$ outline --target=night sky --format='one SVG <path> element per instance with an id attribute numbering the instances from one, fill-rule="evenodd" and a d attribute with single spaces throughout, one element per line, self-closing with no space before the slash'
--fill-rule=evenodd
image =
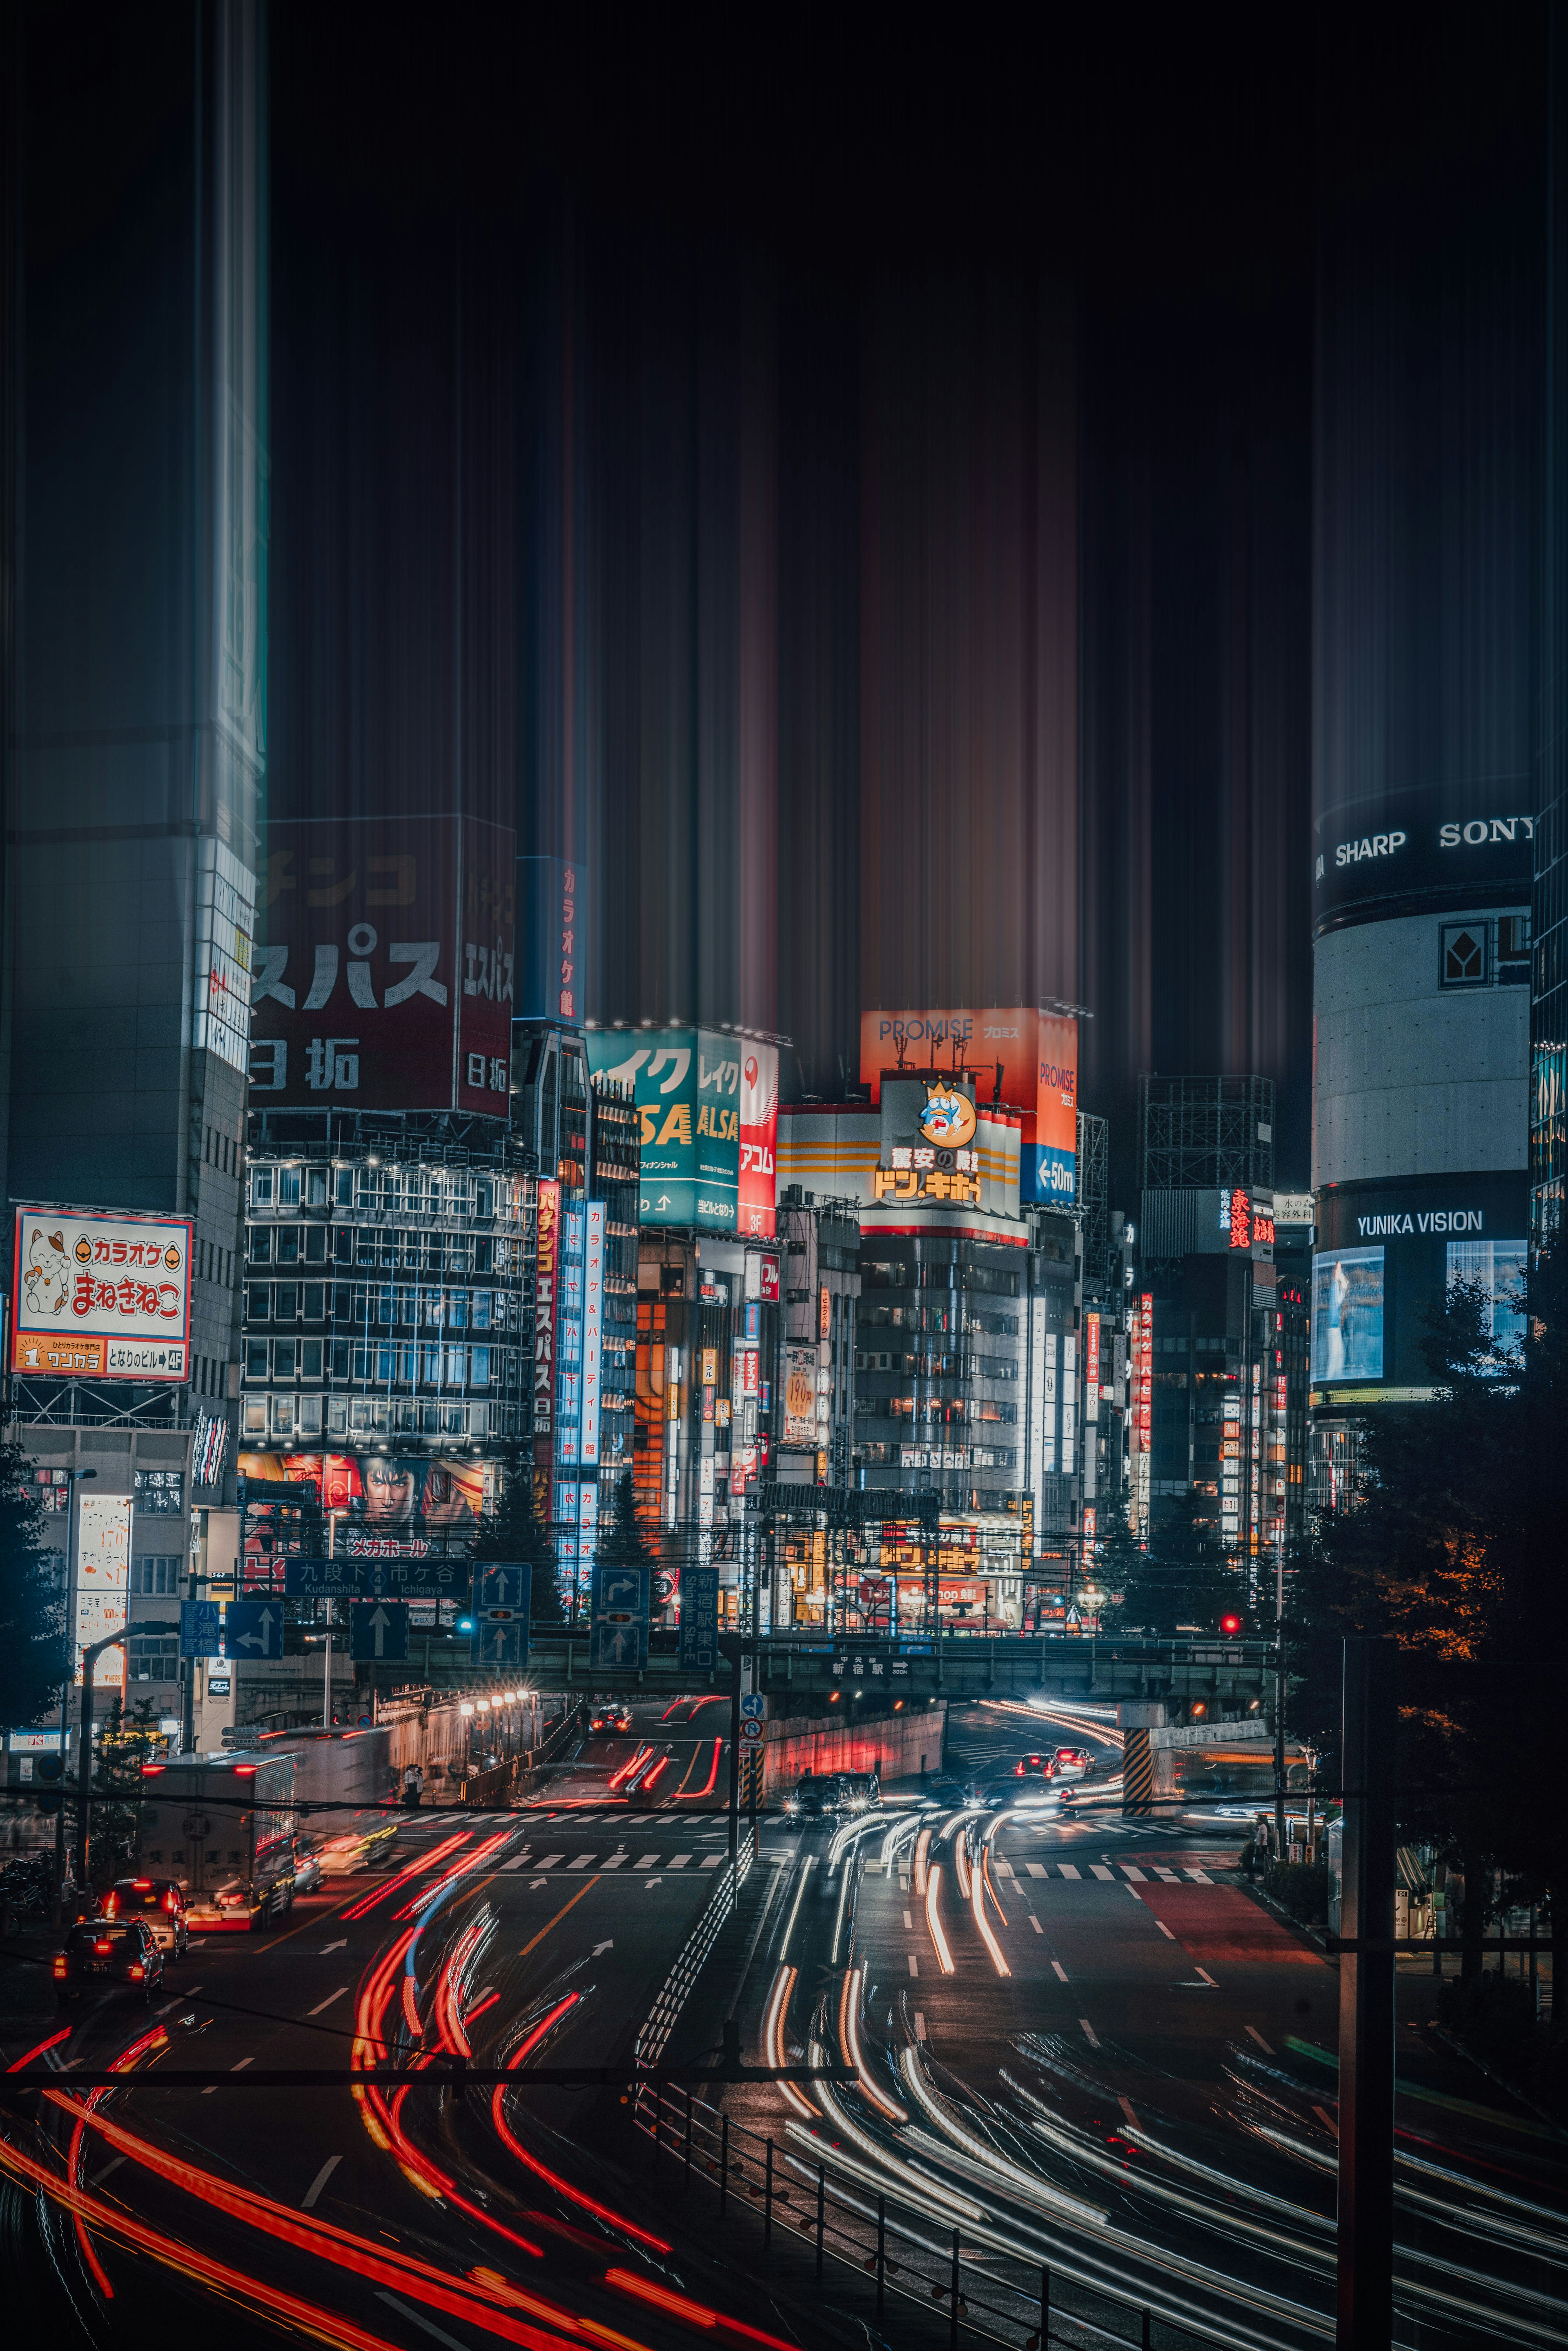
<path id="1" fill-rule="evenodd" d="M 1130 1194 L 1137 1071 L 1262 1072 L 1280 1085 L 1276 1180 L 1308 1181 L 1315 376 L 1323 240 L 1424 183 L 1435 152 L 1530 132 L 1532 17 L 1479 75 L 1458 17 L 1315 18 L 1294 54 L 1258 46 L 1257 19 L 1042 21 L 1030 44 L 1000 19 L 919 48 L 921 27 L 796 15 L 772 23 L 580 10 L 552 34 L 518 11 L 456 10 L 436 19 L 342 6 L 275 9 L 270 799 L 275 813 L 458 806 L 517 825 L 523 849 L 570 855 L 590 867 L 589 1015 L 737 1021 L 788 1035 L 784 1092 L 837 1098 L 854 1075 L 861 1006 L 1065 1000 L 1084 1004 L 1082 1103 L 1113 1119 L 1113 1196 Z"/>

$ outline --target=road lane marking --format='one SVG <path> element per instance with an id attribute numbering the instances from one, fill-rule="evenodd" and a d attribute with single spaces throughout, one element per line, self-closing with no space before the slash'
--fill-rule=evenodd
<path id="1" fill-rule="evenodd" d="M 725 1857 L 722 1853 L 714 1853 L 705 1857 L 700 1865 L 704 1870 L 718 1867 Z"/>
<path id="2" fill-rule="evenodd" d="M 103 2167 L 94 2179 L 92 2184 L 95 2190 L 100 2189 L 104 2182 L 116 2168 L 128 2158 L 124 2154 L 118 2154 L 110 2158 Z"/>
<path id="3" fill-rule="evenodd" d="M 533 1865 L 539 1870 L 547 1870 L 566 1858 L 564 1852 L 544 1855 Z"/>
<path id="4" fill-rule="evenodd" d="M 591 1853 L 585 1853 L 574 1858 L 569 1865 L 570 1871 L 579 1871 L 586 1868 L 597 1856 Z"/>
<path id="5" fill-rule="evenodd" d="M 1053 1959 L 1051 1963 L 1053 1970 L 1061 1980 L 1065 1983 L 1069 1980 L 1067 1972 L 1060 1960 Z"/>
<path id="6" fill-rule="evenodd" d="M 1271 2056 L 1275 2053 L 1270 2045 L 1255 2027 L 1249 2025 L 1244 2030 L 1266 2053 Z"/>
<path id="7" fill-rule="evenodd" d="M 917 1955 L 913 1952 L 907 1955 L 909 1972 L 912 1978 L 917 1978 L 919 1973 Z"/>
<path id="8" fill-rule="evenodd" d="M 1336 2140 L 1339 2135 L 1337 2121 L 1321 2105 L 1313 2105 L 1312 2110 Z"/>
<path id="9" fill-rule="evenodd" d="M 1029 1914 L 1031 1926 L 1034 1931 L 1040 1934 L 1043 1934 L 1043 1929 L 1037 1915 L 1031 1909 Z"/>
<path id="10" fill-rule="evenodd" d="M 906 1908 L 904 1912 L 904 1924 L 905 1930 L 913 1931 L 913 1920 L 912 1912 Z"/>
<path id="11" fill-rule="evenodd" d="M 340 1987 L 307 2013 L 312 2017 L 319 2015 L 348 1991 L 349 1986 L 345 1985 Z"/>
<path id="12" fill-rule="evenodd" d="M 1206 1871 L 1198 1868 L 1190 1868 L 1186 1872 L 1188 1878 L 1194 1882 L 1204 1884 L 1212 1884 L 1213 1880 Z"/>
<path id="13" fill-rule="evenodd" d="M 545 1885 L 548 1881 L 542 1877 L 534 1877 L 530 1882 L 528 1890 L 537 1890 Z"/>
<path id="14" fill-rule="evenodd" d="M 602 1869 L 609 1870 L 619 1868 L 630 1856 L 628 1852 L 622 1849 L 607 1857 L 601 1865 Z"/>
<path id="15" fill-rule="evenodd" d="M 1079 2022 L 1082 2032 L 1092 2046 L 1097 2049 L 1102 2045 L 1088 2019 L 1080 2018 Z"/>
<path id="16" fill-rule="evenodd" d="M 1042 1879 L 1048 1876 L 1047 1869 L 1040 1863 L 1031 1862 L 1026 1865 L 1029 1875 L 1032 1877 Z"/>
<path id="17" fill-rule="evenodd" d="M 658 1854 L 654 1852 L 646 1854 L 639 1857 L 634 1865 L 635 1870 L 643 1870 L 653 1868 L 658 1862 Z"/>
<path id="18" fill-rule="evenodd" d="M 434 2339 L 448 2346 L 448 2351 L 469 2351 L 469 2346 L 437 2325 L 414 2307 L 389 2291 L 381 2289 L 377 2297 L 396 2313 L 414 2324 Z"/>
<path id="19" fill-rule="evenodd" d="M 997 1864 L 997 1871 L 999 1876 L 1011 1876 L 1015 1875 L 1011 1864 L 1004 1857 L 998 1857 Z"/>
<path id="20" fill-rule="evenodd" d="M 662 1876 L 653 1876 L 644 1880 L 645 1890 L 662 1885 Z"/>
<path id="21" fill-rule="evenodd" d="M 505 1870 L 511 1871 L 518 1870 L 529 1863 L 531 1856 L 529 1848 L 526 1848 L 515 1857 L 505 1862 L 502 1865 Z"/>
<path id="22" fill-rule="evenodd" d="M 1113 1871 L 1108 1866 L 1102 1865 L 1091 1865 L 1092 1876 L 1098 1880 L 1108 1882 L 1113 1881 Z"/>
<path id="23" fill-rule="evenodd" d="M 596 1878 L 585 1878 L 579 1890 L 557 1914 L 518 1952 L 517 1957 L 526 1957 L 540 1942 L 567 1914 L 596 1885 Z"/>
<path id="24" fill-rule="evenodd" d="M 1139 1884 L 1145 1882 L 1145 1874 L 1134 1865 L 1123 1865 L 1126 1878 Z"/>
<path id="25" fill-rule="evenodd" d="M 924 2014 L 916 2011 L 914 2015 L 914 2022 L 916 2039 L 921 2042 L 925 2042 L 926 2038 L 926 2027 Z"/>
<path id="26" fill-rule="evenodd" d="M 301 2209 L 308 2210 L 313 2208 L 332 2173 L 343 2158 L 339 2155 L 333 2155 L 329 2158 L 319 2171 L 301 2201 Z"/>
<path id="27" fill-rule="evenodd" d="M 1159 1931 L 1169 1939 L 1176 1939 L 1173 1932 L 1163 1921 L 1156 1918 L 1155 1922 Z"/>
<path id="28" fill-rule="evenodd" d="M 690 1851 L 683 1854 L 678 1854 L 673 1856 L 668 1865 L 672 1870 L 685 1867 L 690 1862 L 694 1856 Z"/>
<path id="29" fill-rule="evenodd" d="M 1080 1880 L 1082 1873 L 1076 1866 L 1069 1864 L 1060 1864 L 1060 1873 L 1062 1878 L 1076 1881 Z"/>
<path id="30" fill-rule="evenodd" d="M 1118 2095 L 1118 2104 L 1130 2126 L 1135 2129 L 1139 2127 L 1138 2119 L 1135 2111 L 1128 2099 L 1123 2095 Z"/>
<path id="31" fill-rule="evenodd" d="M 1212 1988 L 1218 1988 L 1216 1981 L 1203 1968 L 1195 1964 L 1195 1974 Z"/>
<path id="32" fill-rule="evenodd" d="M 1179 1884 L 1179 1876 L 1176 1871 L 1165 1866 L 1155 1865 L 1155 1876 L 1163 1882 L 1173 1884 Z"/>

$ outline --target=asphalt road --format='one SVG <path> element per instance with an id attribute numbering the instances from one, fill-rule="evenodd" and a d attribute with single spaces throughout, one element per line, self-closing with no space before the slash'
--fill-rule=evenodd
<path id="1" fill-rule="evenodd" d="M 1331 1964 L 1238 1878 L 1239 1820 L 1126 1821 L 1103 1792 L 1120 1765 L 1113 1726 L 979 1706 L 954 1722 L 949 1769 L 988 1782 L 1040 1744 L 1092 1744 L 1096 1769 L 1066 1813 L 1033 1781 L 1002 1811 L 922 1808 L 914 1789 L 851 1831 L 765 1822 L 743 1893 L 685 2008 L 666 2062 L 711 2056 L 733 2015 L 747 2059 L 860 2064 L 860 2086 L 750 2084 L 667 2094 L 660 2109 L 612 2090 L 454 2091 L 434 2062 L 458 2053 L 497 2066 L 621 2064 L 698 1920 L 727 1852 L 727 1752 L 720 1708 L 636 1708 L 631 1737 L 590 1741 L 527 1811 L 411 1815 L 382 1866 L 303 1899 L 278 1932 L 193 1944 L 153 2016 L 117 1995 L 83 2005 L 48 2053 L 59 2092 L 5 2121 L 11 2178 L 49 2188 L 50 2252 L 96 2342 L 215 2322 L 239 2342 L 296 2332 L 342 2346 L 626 2345 L 948 2341 L 952 2236 L 958 2231 L 966 2325 L 1021 2350 L 1037 2321 L 1042 2267 L 1050 2272 L 1054 2340 L 1083 2341 L 1071 2316 L 1151 2341 L 1305 2346 L 1332 2340 L 1336 1976 Z M 1402 1977 L 1400 2343 L 1568 2343 L 1564 2145 L 1419 2029 L 1418 1986 Z M 354 2051 L 409 2068 L 398 2091 L 245 2087 L 271 2069 L 347 2063 Z M 9 2008 L 5 2063 L 61 2031 L 45 1983 Z M 136 2085 L 76 2103 L 71 2072 L 123 2060 Z M 222 2077 L 211 2090 L 159 2088 L 159 2071 L 200 2064 Z M 891 2267 L 874 2300 L 877 2197 Z"/>

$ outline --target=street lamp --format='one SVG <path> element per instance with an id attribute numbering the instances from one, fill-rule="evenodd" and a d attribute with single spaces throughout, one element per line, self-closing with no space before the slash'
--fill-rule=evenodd
<path id="1" fill-rule="evenodd" d="M 96 1663 L 103 1651 L 126 1640 L 131 1629 L 129 1623 L 93 1644 L 84 1646 L 81 1653 L 83 1676 L 80 1717 L 81 1745 L 78 1781 L 77 1839 L 77 1882 L 80 1894 L 87 1895 L 89 1846 L 89 1818 L 91 1779 L 91 1740 Z M 136 1626 L 137 1634 L 179 1634 L 178 1619 L 141 1622 Z"/>
<path id="2" fill-rule="evenodd" d="M 63 1772 L 68 1740 L 69 1693 L 74 1677 L 74 1649 L 77 1604 L 78 1537 L 79 1513 L 77 1505 L 77 1484 L 85 1479 L 96 1479 L 97 1469 L 74 1468 L 65 1471 L 68 1491 L 66 1607 L 67 1628 L 73 1661 L 62 1686 L 60 1717 L 60 1755 Z M 62 1920 L 65 1864 L 65 1813 L 63 1802 L 57 1815 L 54 1904 L 56 1926 Z M 78 1784 L 82 1777 L 81 1760 L 78 1752 Z"/>

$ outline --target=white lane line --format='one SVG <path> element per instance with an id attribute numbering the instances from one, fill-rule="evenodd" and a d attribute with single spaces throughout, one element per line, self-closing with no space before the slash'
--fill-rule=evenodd
<path id="1" fill-rule="evenodd" d="M 904 1925 L 906 1931 L 913 1931 L 913 1920 L 912 1912 L 906 1908 L 904 1912 Z"/>
<path id="2" fill-rule="evenodd" d="M 662 1876 L 653 1876 L 644 1880 L 645 1890 L 662 1885 Z"/>
<path id="3" fill-rule="evenodd" d="M 1060 1874 L 1062 1878 L 1074 1881 L 1080 1880 L 1082 1874 L 1077 1866 L 1067 1864 L 1060 1864 Z"/>
<path id="4" fill-rule="evenodd" d="M 1271 2056 L 1275 2053 L 1270 2045 L 1255 2027 L 1249 2025 L 1244 2030 L 1266 2053 Z"/>
<path id="5" fill-rule="evenodd" d="M 435 2324 L 417 2309 L 385 2289 L 378 2290 L 378 2298 L 402 2316 L 412 2322 L 434 2339 L 448 2346 L 448 2351 L 470 2351 L 470 2346 Z"/>
<path id="6" fill-rule="evenodd" d="M 531 1855 L 529 1848 L 526 1848 L 515 1857 L 505 1862 L 502 1865 L 505 1870 L 511 1871 L 519 1870 L 530 1862 Z"/>
<path id="7" fill-rule="evenodd" d="M 1187 1877 L 1194 1882 L 1204 1884 L 1212 1884 L 1213 1880 L 1206 1871 L 1198 1868 L 1188 1868 L 1186 1873 Z"/>
<path id="8" fill-rule="evenodd" d="M 1037 1934 L 1043 1934 L 1043 1929 L 1037 1915 L 1031 1910 L 1029 1914 L 1031 1927 Z"/>
<path id="9" fill-rule="evenodd" d="M 1125 2096 L 1118 2095 L 1118 2104 L 1130 2126 L 1134 2128 L 1139 2127 L 1137 2116 L 1129 2100 Z"/>
<path id="10" fill-rule="evenodd" d="M 333 2155 L 328 2158 L 315 2178 L 301 2201 L 301 2209 L 308 2210 L 313 2208 L 334 2170 L 342 2159 L 340 2155 Z"/>
<path id="11" fill-rule="evenodd" d="M 1134 1865 L 1122 1865 L 1126 1878 L 1139 1884 L 1145 1882 L 1145 1874 Z"/>
<path id="12" fill-rule="evenodd" d="M 1005 1858 L 998 1858 L 996 1865 L 998 1875 L 1010 1877 L 1015 1875 L 1011 1863 Z"/>
<path id="13" fill-rule="evenodd" d="M 327 1956 L 339 1949 L 347 1949 L 348 1938 L 343 1938 L 319 1949 L 315 1956 Z"/>
<path id="14" fill-rule="evenodd" d="M 1155 1922 L 1159 1931 L 1169 1939 L 1175 1940 L 1176 1938 L 1172 1930 L 1162 1921 L 1156 1918 Z"/>
<path id="15" fill-rule="evenodd" d="M 537 1890 L 544 1886 L 548 1881 L 542 1877 L 536 1877 L 530 1880 L 528 1890 Z"/>
<path id="16" fill-rule="evenodd" d="M 549 1869 L 566 1858 L 563 1852 L 544 1855 L 534 1865 L 537 1869 L 543 1870 Z"/>
<path id="17" fill-rule="evenodd" d="M 1216 1981 L 1204 1969 L 1195 1964 L 1195 1974 L 1212 1988 L 1218 1988 Z"/>
<path id="18" fill-rule="evenodd" d="M 1102 2045 L 1088 2019 L 1081 2018 L 1079 2022 L 1082 2032 L 1092 2046 L 1097 2049 Z"/>
<path id="19" fill-rule="evenodd" d="M 253 2062 L 252 2056 L 246 2056 L 238 2061 L 230 2070 L 235 2072 L 242 2070 L 250 2065 Z"/>
<path id="20" fill-rule="evenodd" d="M 606 1858 L 601 1865 L 602 1870 L 610 1870 L 619 1868 L 630 1856 L 626 1851 L 621 1850 Z"/>
<path id="21" fill-rule="evenodd" d="M 634 1865 L 634 1868 L 639 1871 L 653 1868 L 658 1862 L 658 1854 L 654 1852 L 641 1855 Z"/>
<path id="22" fill-rule="evenodd" d="M 915 2011 L 914 2018 L 915 2034 L 917 2041 L 924 2042 L 926 2038 L 926 2027 L 924 2013 Z"/>
<path id="23" fill-rule="evenodd" d="M 569 1869 L 573 1872 L 584 1869 L 598 1857 L 593 1853 L 585 1853 L 574 1858 L 569 1865 Z"/>
<path id="24" fill-rule="evenodd" d="M 1030 1862 L 1026 1865 L 1029 1875 L 1032 1877 L 1043 1879 L 1049 1875 L 1045 1865 L 1036 1862 Z"/>
<path id="25" fill-rule="evenodd" d="M 683 1854 L 678 1854 L 673 1856 L 668 1865 L 670 1869 L 683 1868 L 687 1865 L 694 1856 L 690 1851 Z"/>
<path id="26" fill-rule="evenodd" d="M 118 2167 L 127 2159 L 126 2155 L 119 2154 L 110 2158 L 95 2177 L 92 2184 L 95 2189 L 101 2188 L 102 2184 Z"/>
<path id="27" fill-rule="evenodd" d="M 1167 1867 L 1156 1865 L 1155 1868 L 1155 1876 L 1163 1882 L 1173 1884 L 1179 1884 L 1178 1873 Z"/>
<path id="28" fill-rule="evenodd" d="M 1339 2135 L 1337 2121 L 1321 2105 L 1314 2105 L 1312 2110 L 1332 2135 L 1337 2138 Z"/>
<path id="29" fill-rule="evenodd" d="M 1068 1980 L 1067 1972 L 1061 1963 L 1054 1958 L 1051 1963 L 1053 1970 L 1061 1980 L 1065 1984 Z"/>
<path id="30" fill-rule="evenodd" d="M 346 1993 L 350 1987 L 345 1985 L 338 1988 L 307 2013 L 312 2018 L 319 2015 Z"/>
<path id="31" fill-rule="evenodd" d="M 1103 1865 L 1092 1865 L 1092 1876 L 1098 1880 L 1109 1882 L 1113 1880 L 1113 1872 L 1110 1867 Z"/>
<path id="32" fill-rule="evenodd" d="M 725 1856 L 722 1853 L 716 1852 L 705 1857 L 700 1865 L 703 1869 L 711 1869 L 719 1866 Z"/>
<path id="33" fill-rule="evenodd" d="M 908 1955 L 908 1967 L 911 1977 L 918 1977 L 919 1971 L 917 1955 L 912 1952 Z"/>

